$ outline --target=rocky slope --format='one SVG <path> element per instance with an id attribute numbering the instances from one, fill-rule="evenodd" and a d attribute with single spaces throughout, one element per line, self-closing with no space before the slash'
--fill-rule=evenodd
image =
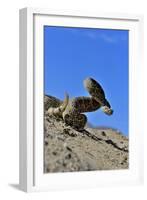
<path id="1" fill-rule="evenodd" d="M 44 96 L 44 107 L 45 111 L 44 118 L 44 173 L 55 172 L 68 172 L 77 171 L 100 170 L 127 169 L 129 164 L 128 163 L 128 139 L 120 133 L 112 129 L 108 129 L 102 128 L 103 129 L 96 128 L 92 128 L 86 127 L 84 131 L 77 131 L 70 127 L 65 125 L 61 117 L 49 116 L 45 113 L 49 107 L 57 107 L 61 102 L 60 100 L 54 97 L 50 96 Z"/>

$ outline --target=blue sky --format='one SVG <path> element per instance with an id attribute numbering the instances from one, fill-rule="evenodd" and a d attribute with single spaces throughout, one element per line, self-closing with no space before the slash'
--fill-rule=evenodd
<path id="1" fill-rule="evenodd" d="M 83 80 L 88 77 L 92 77 L 100 83 L 104 89 L 107 98 L 114 110 L 113 116 L 108 116 L 100 110 L 86 114 L 90 123 L 96 126 L 103 126 L 115 128 L 121 131 L 123 134 L 128 135 L 128 48 L 129 32 L 125 30 L 99 29 L 87 28 L 54 27 L 46 26 L 44 28 L 44 93 L 50 95 L 63 99 L 65 91 L 69 94 L 70 97 L 81 96 L 89 96 L 83 85 Z"/>

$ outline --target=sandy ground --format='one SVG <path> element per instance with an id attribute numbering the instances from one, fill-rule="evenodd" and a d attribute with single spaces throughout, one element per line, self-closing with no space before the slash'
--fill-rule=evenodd
<path id="1" fill-rule="evenodd" d="M 67 172 L 78 171 L 101 170 L 126 169 L 129 167 L 128 160 L 129 153 L 128 152 L 128 138 L 127 138 L 117 131 L 111 129 L 87 128 L 83 131 L 75 131 L 72 127 L 66 126 L 61 118 L 53 116 L 48 116 L 46 113 L 44 116 L 44 173 L 55 172 Z M 51 106 L 55 107 L 59 105 L 61 101 L 53 97 L 49 96 L 45 96 L 45 111 Z"/>

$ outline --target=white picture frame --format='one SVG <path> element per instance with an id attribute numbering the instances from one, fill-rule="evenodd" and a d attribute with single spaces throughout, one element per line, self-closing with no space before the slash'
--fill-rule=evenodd
<path id="1" fill-rule="evenodd" d="M 40 191 L 44 191 L 60 189 L 66 189 L 85 188 L 103 186 L 118 185 L 139 184 L 143 182 L 143 133 L 144 131 L 141 125 L 141 119 L 140 117 L 144 111 L 141 98 L 142 92 L 140 89 L 142 85 L 141 78 L 143 71 L 143 55 L 143 17 L 139 15 L 101 13 L 97 13 L 84 11 L 59 11 L 44 9 L 28 8 L 20 9 L 20 150 L 19 148 L 20 156 L 20 176 L 20 189 L 27 192 Z M 111 28 L 122 29 L 126 29 L 130 31 L 129 38 L 129 94 L 130 95 L 129 102 L 130 106 L 129 111 L 130 115 L 129 128 L 129 157 L 130 166 L 128 170 L 105 171 L 96 171 L 72 173 L 65 173 L 43 174 L 43 137 L 41 133 L 43 132 L 43 61 L 43 52 L 42 43 L 43 39 L 42 28 L 45 24 L 50 25 L 62 26 L 95 27 Z"/>

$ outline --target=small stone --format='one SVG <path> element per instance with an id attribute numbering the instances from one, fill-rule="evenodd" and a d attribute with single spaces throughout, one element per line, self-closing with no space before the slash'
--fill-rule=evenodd
<path id="1" fill-rule="evenodd" d="M 106 133 L 103 131 L 101 132 L 102 136 L 106 136 Z"/>

